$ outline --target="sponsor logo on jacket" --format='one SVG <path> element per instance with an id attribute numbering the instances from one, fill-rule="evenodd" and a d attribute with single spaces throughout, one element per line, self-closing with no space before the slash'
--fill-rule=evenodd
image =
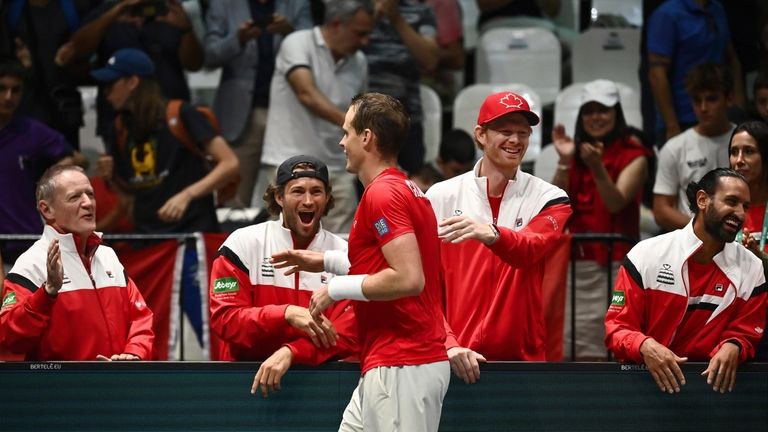
<path id="1" fill-rule="evenodd" d="M 613 291 L 612 296 L 611 302 L 611 306 L 615 306 L 622 307 L 625 305 L 625 295 L 623 291 Z"/>
<path id="2" fill-rule="evenodd" d="M 8 306 L 12 305 L 16 303 L 16 293 L 14 292 L 9 292 L 5 297 L 2 303 L 2 307 Z"/>
<path id="3" fill-rule="evenodd" d="M 215 280 L 213 288 L 213 292 L 216 294 L 225 293 L 235 292 L 239 291 L 239 285 L 237 279 L 233 277 L 228 277 L 224 278 L 220 278 Z"/>

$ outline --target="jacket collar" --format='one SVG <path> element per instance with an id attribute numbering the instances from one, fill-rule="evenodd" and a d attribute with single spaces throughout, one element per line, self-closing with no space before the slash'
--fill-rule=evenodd
<path id="1" fill-rule="evenodd" d="M 59 240 L 60 249 L 64 252 L 79 253 L 79 245 L 80 239 L 75 237 L 72 233 L 61 233 L 52 226 L 47 224 L 44 226 L 43 238 L 50 242 L 55 239 Z M 95 232 L 90 235 L 86 241 L 85 256 L 91 257 L 102 242 L 102 232 Z"/>

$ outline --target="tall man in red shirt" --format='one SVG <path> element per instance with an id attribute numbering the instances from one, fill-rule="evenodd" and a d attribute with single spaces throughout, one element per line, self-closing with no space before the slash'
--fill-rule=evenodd
<path id="1" fill-rule="evenodd" d="M 439 235 L 443 239 L 441 257 L 445 290 L 446 346 L 453 371 L 467 383 L 476 382 L 480 374 L 478 362 L 488 360 L 545 361 L 545 333 L 541 291 L 546 258 L 557 247 L 571 210 L 568 197 L 563 190 L 520 170 L 520 165 L 527 149 L 532 129 L 540 121 L 524 98 L 512 92 L 502 92 L 489 95 L 481 106 L 473 138 L 484 154 L 472 171 L 432 186 L 427 193 L 439 222 Z"/>
<path id="2" fill-rule="evenodd" d="M 627 255 L 618 275 L 610 306 L 606 316 L 606 344 L 619 361 L 644 363 L 661 390 L 671 393 L 679 392 L 686 381 L 679 365 L 688 360 L 710 362 L 702 374 L 715 391 L 725 392 L 733 389 L 739 363 L 753 357 L 765 326 L 766 283 L 761 260 L 733 240 L 743 225 L 750 200 L 750 192 L 743 175 L 729 169 L 717 168 L 704 175 L 698 183 L 691 182 L 687 189 L 690 210 L 696 215 L 684 228 L 640 242 Z"/>
<path id="3" fill-rule="evenodd" d="M 362 377 L 343 415 L 340 431 L 437 431 L 444 397 L 450 380 L 450 370 L 444 345 L 445 335 L 440 307 L 439 264 L 439 244 L 435 217 L 428 200 L 416 185 L 397 169 L 397 156 L 409 130 L 409 119 L 402 104 L 390 96 L 377 93 L 366 93 L 355 97 L 346 115 L 343 127 L 344 135 L 340 143 L 346 154 L 348 171 L 357 174 L 365 189 L 350 232 L 348 254 L 351 265 L 348 276 L 338 276 L 312 295 L 309 310 L 316 317 L 335 301 L 352 298 L 358 324 Z"/>

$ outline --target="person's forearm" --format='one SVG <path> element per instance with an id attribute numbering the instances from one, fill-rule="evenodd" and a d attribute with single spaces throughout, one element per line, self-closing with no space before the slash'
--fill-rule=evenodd
<path id="1" fill-rule="evenodd" d="M 184 69 L 188 71 L 196 71 L 202 68 L 204 61 L 204 56 L 203 49 L 191 26 L 190 28 L 182 30 L 181 41 L 178 52 L 180 61 Z"/>
<path id="2" fill-rule="evenodd" d="M 654 217 L 657 224 L 667 230 L 675 230 L 684 227 L 691 218 L 676 208 L 664 206 L 664 207 L 658 209 L 654 207 Z"/>
<path id="3" fill-rule="evenodd" d="M 333 124 L 341 127 L 343 125 L 345 114 L 321 93 L 315 89 L 315 90 L 303 91 L 297 92 L 297 97 L 302 105 L 315 115 Z"/>
<path id="4" fill-rule="evenodd" d="M 433 39 L 424 37 L 415 30 L 406 22 L 402 16 L 398 13 L 395 17 L 391 19 L 391 24 L 400 36 L 410 53 L 413 59 L 417 61 L 421 69 L 427 72 L 433 71 L 437 65 L 438 59 L 438 49 L 436 41 Z"/>
<path id="5" fill-rule="evenodd" d="M 220 148 L 210 152 L 215 157 L 219 154 L 226 154 L 224 158 L 216 160 L 214 168 L 204 177 L 186 188 L 184 191 L 190 194 L 192 199 L 196 199 L 207 195 L 225 184 L 237 174 L 239 169 L 239 163 L 237 158 L 222 137 L 216 136 L 212 141 L 208 148 Z M 226 146 L 226 153 L 222 153 L 221 146 Z"/>
<path id="6" fill-rule="evenodd" d="M 440 46 L 438 52 L 438 65 L 441 67 L 453 70 L 463 70 L 465 54 L 462 44 L 462 39 L 446 46 Z"/>
<path id="7" fill-rule="evenodd" d="M 727 53 L 727 59 L 734 81 L 734 90 L 733 94 L 734 98 L 734 103 L 741 108 L 745 108 L 747 105 L 745 91 L 745 86 L 743 78 L 741 65 L 739 60 L 731 48 Z"/>
<path id="8" fill-rule="evenodd" d="M 657 109 L 661 115 L 667 129 L 679 129 L 679 125 L 673 102 L 669 80 L 666 75 L 668 69 L 661 67 L 654 67 L 652 66 L 649 71 L 649 80 Z"/>
<path id="9" fill-rule="evenodd" d="M 108 28 L 121 14 L 123 9 L 120 3 L 118 3 L 98 18 L 82 27 L 73 34 L 70 40 L 72 43 L 76 58 L 80 58 L 89 56 L 95 52 L 104 36 Z"/>
<path id="10" fill-rule="evenodd" d="M 619 191 L 616 185 L 609 175 L 604 165 L 601 162 L 600 166 L 592 170 L 597 190 L 603 202 L 610 213 L 616 213 L 625 208 L 629 200 Z"/>
<path id="11" fill-rule="evenodd" d="M 554 185 L 562 189 L 567 193 L 569 193 L 569 172 L 571 167 L 570 163 L 566 163 L 561 160 L 557 165 L 554 175 L 551 182 Z"/>

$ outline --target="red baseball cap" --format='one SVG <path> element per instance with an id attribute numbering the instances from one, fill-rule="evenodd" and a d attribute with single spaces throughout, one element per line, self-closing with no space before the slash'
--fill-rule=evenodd
<path id="1" fill-rule="evenodd" d="M 525 116 L 531 126 L 535 126 L 540 122 L 540 118 L 533 112 L 531 111 L 528 103 L 525 98 L 515 93 L 507 91 L 492 94 L 487 97 L 481 106 L 478 117 L 477 124 L 481 126 L 498 118 L 507 114 L 518 112 Z"/>

